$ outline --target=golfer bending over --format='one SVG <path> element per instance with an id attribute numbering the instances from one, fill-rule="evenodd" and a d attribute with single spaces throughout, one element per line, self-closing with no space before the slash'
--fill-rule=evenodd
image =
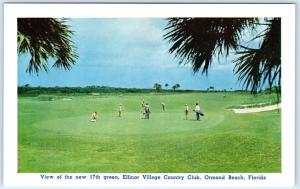
<path id="1" fill-rule="evenodd" d="M 91 121 L 92 122 L 96 122 L 97 118 L 97 112 L 93 112 L 91 116 L 90 122 Z"/>

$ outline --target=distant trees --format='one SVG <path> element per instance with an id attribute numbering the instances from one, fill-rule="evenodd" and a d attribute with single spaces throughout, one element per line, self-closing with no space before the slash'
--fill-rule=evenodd
<path id="1" fill-rule="evenodd" d="M 176 84 L 172 86 L 172 88 L 174 91 L 179 88 L 180 88 L 180 84 Z"/>
<path id="2" fill-rule="evenodd" d="M 22 54 L 27 53 L 31 56 L 28 65 L 27 71 L 30 73 L 34 73 L 38 74 L 41 69 L 48 71 L 49 70 L 47 61 L 51 58 L 55 61 L 52 67 L 65 69 L 66 70 L 70 70 L 72 65 L 75 64 L 78 57 L 77 52 L 76 54 L 74 43 L 71 38 L 74 32 L 70 30 L 70 26 L 65 23 L 65 19 L 49 18 L 18 18 L 17 23 L 17 50 L 18 54 Z"/>
<path id="3" fill-rule="evenodd" d="M 154 83 L 153 87 L 156 91 L 157 92 L 163 91 L 162 90 L 162 85 L 159 83 Z M 173 89 L 174 92 L 177 88 L 178 89 L 181 87 L 180 84 L 176 83 L 178 84 L 174 84 L 171 88 Z M 166 91 L 168 89 L 169 85 L 170 84 L 166 83 L 164 84 Z"/>
<path id="4" fill-rule="evenodd" d="M 166 90 L 167 89 L 168 89 L 169 84 L 167 82 L 165 85 Z"/>
<path id="5" fill-rule="evenodd" d="M 155 83 L 153 87 L 157 92 L 161 91 L 162 87 L 162 85 L 158 83 Z"/>
<path id="6" fill-rule="evenodd" d="M 207 91 L 213 91 L 215 89 L 214 86 L 211 86 L 207 88 Z"/>
<path id="7" fill-rule="evenodd" d="M 18 86 L 18 94 L 21 95 L 47 95 L 51 94 L 64 95 L 70 94 L 74 95 L 79 94 L 88 94 L 93 95 L 92 93 L 106 94 L 107 93 L 121 94 L 126 93 L 148 93 L 153 92 L 153 89 L 149 89 L 129 88 L 118 88 L 106 86 L 96 86 L 76 87 L 61 87 L 63 86 L 47 87 L 39 86 L 37 87 L 33 86 L 29 86 L 21 85 L 23 86 Z"/>

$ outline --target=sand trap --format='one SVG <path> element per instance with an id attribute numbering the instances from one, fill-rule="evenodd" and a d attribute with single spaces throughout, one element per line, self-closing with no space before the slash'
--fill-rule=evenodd
<path id="1" fill-rule="evenodd" d="M 62 101 L 69 101 L 73 99 L 70 98 L 63 98 Z"/>
<path id="2" fill-rule="evenodd" d="M 259 112 L 268 111 L 279 109 L 281 108 L 281 105 L 279 104 L 274 104 L 276 105 L 272 105 L 261 107 L 246 108 L 238 109 L 231 109 L 236 113 L 255 113 Z"/>

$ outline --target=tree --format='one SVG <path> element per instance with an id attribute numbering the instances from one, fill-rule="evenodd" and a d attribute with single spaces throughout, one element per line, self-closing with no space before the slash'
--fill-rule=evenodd
<path id="1" fill-rule="evenodd" d="M 280 87 L 281 75 L 281 18 L 267 18 L 263 19 L 253 18 L 168 18 L 168 24 L 165 29 L 168 32 L 164 35 L 164 39 L 168 40 L 171 44 L 169 52 L 175 55 L 179 60 L 179 64 L 186 64 L 191 63 L 194 72 L 202 71 L 202 74 L 208 74 L 208 70 L 214 58 L 219 59 L 220 55 L 226 57 L 230 54 L 236 55 L 234 73 L 238 75 L 238 79 L 243 85 L 244 89 L 250 89 L 252 93 L 255 93 L 267 83 L 271 87 L 276 84 Z M 252 39 L 245 42 L 243 35 L 246 32 L 250 32 L 255 33 Z M 255 40 L 260 42 L 259 47 L 255 48 L 246 45 Z M 266 27 L 262 32 L 255 32 L 258 27 Z"/>
<path id="2" fill-rule="evenodd" d="M 173 84 L 172 88 L 175 92 L 176 89 L 176 86 L 174 85 Z"/>
<path id="3" fill-rule="evenodd" d="M 161 91 L 162 87 L 162 85 L 158 83 L 155 83 L 153 87 L 157 92 Z"/>
<path id="4" fill-rule="evenodd" d="M 166 90 L 168 88 L 169 84 L 167 82 L 165 85 Z"/>
<path id="5" fill-rule="evenodd" d="M 70 26 L 66 25 L 65 19 L 49 18 L 18 18 L 17 23 L 18 27 L 17 38 L 18 43 L 17 50 L 19 54 L 29 53 L 31 57 L 29 63 L 27 70 L 30 73 L 34 73 L 38 74 L 41 69 L 48 71 L 48 61 L 51 57 L 55 61 L 52 67 L 65 69 L 66 70 L 70 70 L 72 65 L 75 64 L 78 57 L 77 53 L 76 53 L 74 44 L 71 38 L 74 32 L 70 30 Z"/>
<path id="6" fill-rule="evenodd" d="M 172 88 L 174 91 L 178 88 L 180 88 L 180 84 L 176 84 L 172 86 Z"/>
<path id="7" fill-rule="evenodd" d="M 215 89 L 213 88 L 215 87 L 211 86 L 207 89 L 208 91 L 212 90 L 213 91 Z"/>

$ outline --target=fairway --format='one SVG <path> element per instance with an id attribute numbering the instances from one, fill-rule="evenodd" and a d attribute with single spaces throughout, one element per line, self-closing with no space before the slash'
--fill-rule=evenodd
<path id="1" fill-rule="evenodd" d="M 19 96 L 18 101 L 18 173 L 35 173 L 40 172 L 49 173 L 66 172 L 70 173 L 109 172 L 134 172 L 138 173 L 151 172 L 159 173 L 164 172 L 174 173 L 179 172 L 183 173 L 190 172 L 206 173 L 221 172 L 261 172 L 268 173 L 281 172 L 281 137 L 280 110 L 246 114 L 236 114 L 228 107 L 257 103 L 268 103 L 275 97 L 270 95 L 262 94 L 255 96 L 245 93 L 233 92 L 203 93 L 199 92 L 181 93 L 129 93 L 119 94 L 115 93 L 97 96 L 89 95 L 48 96 L 44 95 L 32 97 Z M 142 119 L 142 99 L 150 105 L 150 120 Z M 198 122 L 192 110 L 198 102 L 205 115 Z M 93 111 L 98 111 L 98 118 L 96 122 L 90 122 L 90 116 Z M 189 118 L 185 121 L 184 108 L 185 103 L 189 105 Z M 122 104 L 122 117 L 118 117 L 118 105 Z M 161 110 L 161 102 L 166 103 L 166 111 Z"/>

